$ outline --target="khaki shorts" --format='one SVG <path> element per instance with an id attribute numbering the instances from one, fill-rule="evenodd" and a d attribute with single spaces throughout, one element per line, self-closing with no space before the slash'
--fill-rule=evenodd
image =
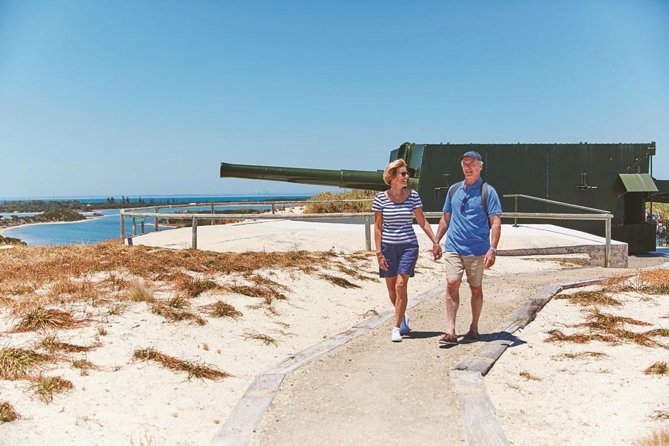
<path id="1" fill-rule="evenodd" d="M 481 286 L 482 282 L 485 263 L 484 262 L 484 256 L 462 256 L 453 252 L 445 252 L 443 255 L 445 262 L 445 270 L 447 279 L 452 278 L 456 278 L 461 281 L 464 273 L 466 272 L 468 284 L 471 286 Z"/>

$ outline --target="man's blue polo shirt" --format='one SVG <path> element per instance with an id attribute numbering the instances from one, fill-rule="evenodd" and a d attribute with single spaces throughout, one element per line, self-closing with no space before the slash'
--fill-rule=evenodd
<path id="1" fill-rule="evenodd" d="M 484 256 L 490 247 L 490 230 L 487 217 L 482 205 L 482 193 L 481 189 L 483 181 L 480 177 L 475 183 L 468 187 L 463 182 L 453 195 L 452 200 L 447 196 L 444 204 L 443 211 L 451 214 L 444 250 L 448 252 L 455 252 L 463 256 Z M 488 183 L 487 207 L 489 216 L 502 214 L 501 204 L 496 190 Z"/>

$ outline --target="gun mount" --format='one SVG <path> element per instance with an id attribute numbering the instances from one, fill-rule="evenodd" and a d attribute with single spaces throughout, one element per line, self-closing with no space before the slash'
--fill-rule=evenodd
<path id="1" fill-rule="evenodd" d="M 659 189 L 651 175 L 652 157 L 655 153 L 655 143 L 637 143 L 594 144 L 590 143 L 558 144 L 423 144 L 405 143 L 390 152 L 390 162 L 402 157 L 407 163 L 410 174 L 409 187 L 416 190 L 421 197 L 426 211 L 441 211 L 449 186 L 463 179 L 459 156 L 469 150 L 476 150 L 482 155 L 484 162 L 482 177 L 496 188 L 499 194 L 525 194 L 578 205 L 609 210 L 614 216 L 612 223 L 612 238 L 629 243 L 629 253 L 655 251 L 655 225 L 645 222 L 645 202 L 653 199 L 653 193 L 661 201 L 669 195 L 666 186 Z M 271 180 L 359 189 L 386 190 L 381 171 L 331 170 L 244 165 L 221 163 L 220 176 Z M 592 222 L 564 221 L 561 225 L 603 236 L 601 225 Z M 564 210 L 545 203 L 523 202 L 523 212 L 561 212 Z M 512 202 L 503 201 L 504 209 L 513 210 Z"/>

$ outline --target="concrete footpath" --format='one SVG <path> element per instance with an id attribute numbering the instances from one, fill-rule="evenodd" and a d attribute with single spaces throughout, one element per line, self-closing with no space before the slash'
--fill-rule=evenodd
<path id="1" fill-rule="evenodd" d="M 633 270 L 599 268 L 595 267 L 488 277 L 484 280 L 485 303 L 480 324 L 481 341 L 448 349 L 440 348 L 437 343 L 445 327 L 445 306 L 442 285 L 433 291 L 434 296 L 408 311 L 414 336 L 399 343 L 390 342 L 390 321 L 386 322 L 336 349 L 317 358 L 286 376 L 264 416 L 256 429 L 251 441 L 252 445 L 382 445 L 409 442 L 422 445 L 441 444 L 466 444 L 463 421 L 451 383 L 450 374 L 453 367 L 495 336 L 509 314 L 544 286 L 620 275 Z M 468 286 L 462 285 L 457 334 L 462 335 L 467 331 L 471 316 Z"/>

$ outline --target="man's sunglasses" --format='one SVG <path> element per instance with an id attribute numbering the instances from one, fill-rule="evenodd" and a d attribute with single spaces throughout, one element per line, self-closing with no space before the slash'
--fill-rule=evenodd
<path id="1" fill-rule="evenodd" d="M 464 214 L 465 214 L 466 207 L 468 202 L 469 196 L 465 195 L 465 196 L 462 201 L 461 208 L 461 213 Z"/>
<path id="2" fill-rule="evenodd" d="M 406 171 L 402 171 L 397 173 L 399 174 L 397 175 L 404 176 L 409 176 L 409 173 Z"/>

